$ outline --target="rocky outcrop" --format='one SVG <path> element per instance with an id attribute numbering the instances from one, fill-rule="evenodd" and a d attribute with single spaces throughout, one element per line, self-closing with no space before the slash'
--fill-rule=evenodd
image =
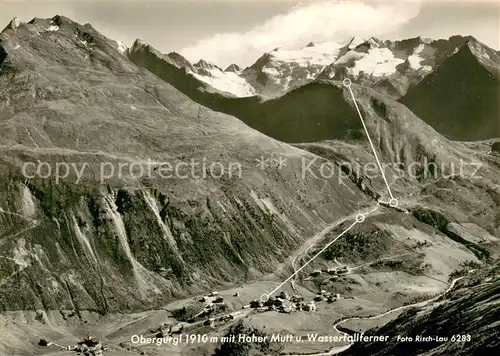
<path id="1" fill-rule="evenodd" d="M 234 73 L 242 71 L 241 70 L 241 69 L 238 65 L 233 63 L 234 64 L 229 65 L 225 70 L 225 72 L 234 72 Z"/>

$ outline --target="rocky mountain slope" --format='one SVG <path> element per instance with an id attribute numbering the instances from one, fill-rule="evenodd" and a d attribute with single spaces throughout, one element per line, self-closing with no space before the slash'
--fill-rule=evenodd
<path id="1" fill-rule="evenodd" d="M 325 181 L 311 176 L 301 177 L 301 161 L 316 156 L 266 137 L 233 117 L 200 106 L 171 86 L 127 59 L 120 51 L 116 42 L 104 37 L 89 25 L 80 25 L 61 15 L 50 19 L 36 19 L 26 24 L 15 21 L 1 33 L 0 108 L 2 179 L 0 221 L 1 273 L 0 308 L 4 310 L 47 309 L 95 310 L 102 312 L 151 307 L 162 300 L 256 277 L 270 271 L 323 221 L 330 221 L 352 210 L 354 201 L 368 201 L 353 183 L 341 184 L 336 180 Z M 257 169 L 255 159 L 272 154 L 288 158 L 286 168 Z M 63 178 L 56 179 L 55 169 L 65 164 L 70 168 Z M 326 190 L 332 199 L 323 199 Z"/>
<path id="2" fill-rule="evenodd" d="M 435 304 L 422 308 L 412 308 L 395 320 L 380 328 L 368 332 L 367 335 L 389 335 L 389 342 L 380 343 L 356 344 L 341 355 L 453 355 L 492 355 L 499 349 L 500 283 L 497 264 L 497 269 L 478 273 L 461 281 L 454 290 Z M 424 338 L 432 337 L 432 340 L 397 342 L 397 335 L 404 337 L 411 337 L 414 341 L 417 337 Z M 439 336 L 441 340 L 434 340 Z"/>
<path id="3" fill-rule="evenodd" d="M 469 38 L 466 43 L 458 51 L 448 58 L 435 70 L 407 93 L 400 101 L 437 130 L 452 139 L 474 141 L 500 137 L 500 56 L 493 50 L 482 44 L 473 38 Z"/>
<path id="4" fill-rule="evenodd" d="M 380 303 L 376 296 L 383 295 L 383 306 L 388 309 L 435 295 L 449 282 L 454 274 L 468 265 L 480 266 L 488 265 L 497 248 L 500 229 L 498 212 L 491 208 L 500 204 L 498 167 L 500 163 L 497 157 L 465 144 L 447 139 L 433 129 L 406 107 L 377 89 L 353 84 L 352 89 L 375 145 L 385 165 L 385 171 L 394 193 L 400 201 L 400 210 L 391 211 L 383 210 L 348 233 L 303 270 L 297 281 L 309 290 L 325 290 L 330 293 L 353 296 L 358 300 Z M 338 80 L 319 80 L 290 91 L 281 97 L 269 100 L 258 100 L 254 98 L 228 98 L 222 95 L 193 90 L 189 95 L 195 100 L 214 109 L 232 114 L 256 129 L 280 140 L 300 143 L 295 145 L 339 165 L 345 175 L 367 195 L 377 200 L 384 192 L 384 183 L 380 175 L 373 177 L 365 171 L 355 171 L 350 168 L 366 167 L 375 161 L 361 126 L 349 92 Z M 145 52 L 131 52 L 131 60 L 167 80 L 160 60 Z M 346 227 L 344 224 L 333 230 L 302 255 L 296 257 L 296 266 L 303 264 Z M 335 280 L 323 272 L 336 268 L 339 263 L 353 270 L 349 275 Z M 439 61 L 457 50 L 446 41 L 435 60 Z M 418 47 L 419 38 L 414 44 L 405 44 L 410 48 Z M 384 45 L 372 39 L 373 48 Z M 323 271 L 318 277 L 311 278 L 308 274 L 316 275 L 317 271 Z M 286 332 L 293 330 L 293 326 L 286 327 Z M 278 326 L 275 331 L 283 331 Z"/>

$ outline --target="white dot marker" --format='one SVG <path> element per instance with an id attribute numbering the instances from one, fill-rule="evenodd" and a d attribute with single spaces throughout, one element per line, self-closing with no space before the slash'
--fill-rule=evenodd
<path id="1" fill-rule="evenodd" d="M 365 220 L 365 216 L 362 214 L 358 214 L 356 217 L 356 221 L 359 223 L 363 222 Z"/>
<path id="2" fill-rule="evenodd" d="M 390 198 L 389 205 L 392 207 L 397 207 L 399 202 L 398 201 L 397 199 L 393 198 L 391 200 Z"/>
<path id="3" fill-rule="evenodd" d="M 262 294 L 260 297 L 261 301 L 264 303 L 268 301 L 269 297 L 270 296 L 266 294 Z"/>
<path id="4" fill-rule="evenodd" d="M 349 87 L 351 86 L 352 82 L 350 78 L 344 78 L 342 82 L 344 86 Z"/>

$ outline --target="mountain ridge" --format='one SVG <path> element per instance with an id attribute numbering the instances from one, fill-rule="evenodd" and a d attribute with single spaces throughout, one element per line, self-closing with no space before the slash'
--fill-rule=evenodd
<path id="1" fill-rule="evenodd" d="M 500 57 L 491 49 L 481 44 L 473 38 L 469 38 L 459 50 L 445 60 L 442 65 L 426 77 L 407 93 L 400 101 L 428 123 L 446 136 L 457 140 L 474 141 L 500 137 L 500 109 L 499 105 L 500 95 Z M 426 102 L 425 107 L 418 104 L 422 102 Z"/>
<path id="2" fill-rule="evenodd" d="M 198 73 L 191 65 L 185 65 L 199 80 L 221 91 L 237 97 L 260 95 L 266 98 L 274 98 L 282 95 L 291 90 L 318 79 L 330 79 L 341 80 L 347 77 L 356 82 L 373 87 L 398 100 L 411 88 L 442 63 L 447 58 L 473 38 L 472 36 L 456 36 L 435 40 L 419 37 L 393 41 L 371 37 L 366 40 L 355 36 L 344 44 L 331 42 L 317 43 L 312 42 L 298 50 L 288 50 L 277 48 L 265 53 L 252 64 L 243 69 L 227 71 L 212 65 L 219 69 L 216 82 L 213 73 L 202 70 Z M 382 68 L 382 62 L 388 62 L 393 64 L 385 65 L 386 69 L 379 73 L 373 72 L 374 68 Z"/>

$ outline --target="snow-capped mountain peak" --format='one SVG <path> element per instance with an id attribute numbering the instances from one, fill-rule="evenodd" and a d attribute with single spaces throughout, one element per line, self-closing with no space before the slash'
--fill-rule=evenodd
<path id="1" fill-rule="evenodd" d="M 18 17 L 14 17 L 7 26 L 2 32 L 6 30 L 6 29 L 10 29 L 15 31 L 22 23 L 22 22 Z"/>
<path id="2" fill-rule="evenodd" d="M 208 68 L 203 68 L 199 67 L 193 75 L 199 80 L 208 84 L 218 90 L 239 97 L 244 97 L 256 95 L 255 89 L 242 77 L 238 74 L 241 72 L 225 71 L 221 70 L 218 66 Z"/>
<path id="3" fill-rule="evenodd" d="M 323 70 L 328 65 L 334 62 L 339 55 L 343 45 L 336 42 L 329 42 L 317 43 L 311 42 L 304 47 L 293 49 L 279 47 L 263 55 L 251 66 L 243 71 L 241 75 L 252 85 L 259 94 L 265 97 L 275 97 L 283 94 L 292 89 L 296 88 L 314 80 Z"/>
<path id="4" fill-rule="evenodd" d="M 202 59 L 201 59 L 196 63 L 195 62 L 194 67 L 198 69 L 209 70 L 218 69 L 222 71 L 223 70 L 216 65 L 212 63 L 210 63 Z"/>
<path id="5" fill-rule="evenodd" d="M 348 43 L 346 47 L 349 50 L 351 50 L 355 48 L 366 41 L 366 40 L 360 37 L 353 37 Z"/>
<path id="6" fill-rule="evenodd" d="M 128 47 L 121 41 L 117 41 L 119 40 L 115 41 L 117 45 L 117 48 L 120 53 L 124 54 L 128 51 Z"/>

